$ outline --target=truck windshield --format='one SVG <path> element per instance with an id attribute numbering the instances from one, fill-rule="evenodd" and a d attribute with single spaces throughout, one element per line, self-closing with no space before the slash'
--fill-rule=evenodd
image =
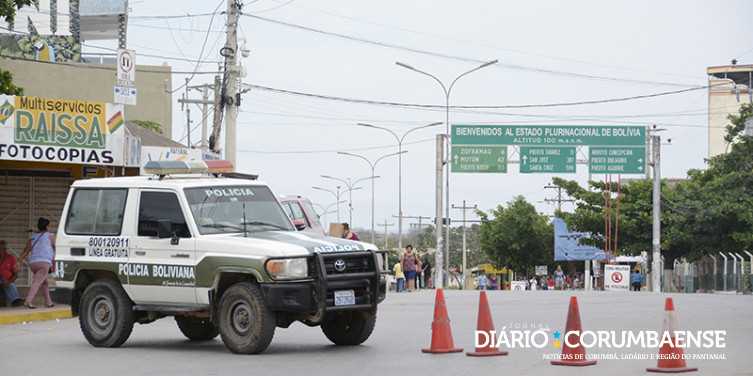
<path id="1" fill-rule="evenodd" d="M 272 193 L 266 186 L 221 186 L 216 187 L 188 188 L 184 190 L 194 219 L 201 234 L 234 233 L 246 231 L 250 232 L 267 231 L 296 231 L 289 219 Z"/>

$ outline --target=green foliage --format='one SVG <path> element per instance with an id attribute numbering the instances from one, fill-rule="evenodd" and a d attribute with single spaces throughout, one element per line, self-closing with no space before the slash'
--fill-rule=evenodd
<path id="1" fill-rule="evenodd" d="M 709 159 L 709 167 L 704 170 L 689 170 L 687 179 L 671 186 L 661 183 L 661 247 L 665 268 L 672 269 L 675 258 L 686 257 L 690 262 L 709 254 L 721 252 L 740 252 L 753 247 L 753 139 L 743 135 L 745 121 L 753 117 L 753 104 L 749 103 L 742 106 L 738 115 L 729 116 L 730 123 L 726 140 L 730 143 L 729 152 Z M 652 180 L 636 180 L 620 187 L 619 206 L 619 225 L 617 254 L 637 254 L 641 251 L 650 251 L 652 247 L 652 206 L 653 184 Z M 593 192 L 581 187 L 576 182 L 553 178 L 554 184 L 564 188 L 571 197 L 577 199 L 575 213 L 558 212 L 557 216 L 564 219 L 571 230 L 601 234 L 605 232 L 605 207 L 608 202 L 605 193 L 607 186 L 604 182 L 590 182 Z M 585 244 L 604 247 L 604 239 L 581 240 Z M 613 212 L 612 224 L 615 222 L 617 195 L 611 196 Z M 617 188 L 614 184 L 611 191 L 616 192 Z"/>
<path id="2" fill-rule="evenodd" d="M 548 218 L 538 213 L 533 205 L 525 201 L 522 196 L 518 196 L 512 201 L 507 203 L 507 209 L 500 205 L 489 213 L 494 217 L 491 221 L 488 214 L 480 211 L 476 213 L 482 218 L 482 224 L 479 231 L 481 248 L 486 254 L 493 265 L 497 267 L 509 266 L 513 271 L 526 273 L 536 265 L 549 264 L 553 261 L 553 239 L 554 235 L 553 224 L 549 223 Z"/>
<path id="3" fill-rule="evenodd" d="M 13 85 L 12 74 L 8 71 L 0 70 L 0 94 L 10 95 L 14 95 L 23 96 L 24 92 L 23 88 Z"/>
<path id="4" fill-rule="evenodd" d="M 28 6 L 32 4 L 32 0 L 2 0 L 0 3 L 0 15 L 7 23 L 13 23 L 15 16 L 16 10 L 24 6 Z M 4 70 L 0 70 L 0 94 L 11 95 L 23 95 L 24 93 L 23 88 L 13 85 L 12 74 L 9 72 Z"/>
<path id="5" fill-rule="evenodd" d="M 479 240 L 479 232 L 480 226 L 477 224 L 466 227 L 466 264 L 468 268 L 489 262 L 485 253 L 481 250 Z M 431 264 L 434 265 L 434 255 L 425 252 L 436 247 L 435 227 L 430 225 L 415 235 L 415 241 L 412 243 L 407 243 L 403 240 L 403 245 L 412 244 L 423 261 L 428 257 Z M 451 268 L 462 268 L 462 244 L 463 226 L 450 227 L 450 258 L 449 263 Z"/>
<path id="6" fill-rule="evenodd" d="M 132 122 L 142 127 L 150 130 L 160 134 L 163 134 L 162 125 L 153 121 L 145 120 L 132 120 Z"/>
<path id="7" fill-rule="evenodd" d="M 16 10 L 24 6 L 28 6 L 32 4 L 33 0 L 2 0 L 0 3 L 0 17 L 4 18 L 7 23 L 13 23 L 15 18 Z"/>

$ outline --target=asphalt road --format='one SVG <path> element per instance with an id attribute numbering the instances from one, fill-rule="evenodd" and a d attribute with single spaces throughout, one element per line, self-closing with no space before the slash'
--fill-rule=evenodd
<path id="1" fill-rule="evenodd" d="M 147 375 L 216 375 L 262 373 L 301 375 L 373 375 L 396 374 L 426 375 L 499 374 L 564 375 L 623 375 L 646 374 L 646 367 L 655 367 L 658 361 L 649 359 L 619 359 L 624 354 L 647 357 L 658 353 L 657 349 L 640 348 L 620 349 L 596 347 L 587 350 L 588 356 L 617 356 L 618 359 L 600 359 L 596 365 L 585 367 L 551 366 L 547 354 L 557 354 L 562 350 L 554 347 L 553 332 L 564 332 L 570 296 L 578 296 L 582 326 L 585 331 L 661 331 L 666 297 L 673 297 L 679 329 L 685 331 L 726 331 L 723 348 L 686 348 L 686 355 L 721 356 L 721 360 L 687 359 L 688 366 L 698 367 L 701 375 L 753 375 L 753 358 L 748 344 L 753 334 L 753 297 L 715 294 L 675 294 L 535 291 L 487 293 L 496 330 L 515 331 L 545 329 L 549 340 L 544 348 L 504 348 L 510 355 L 484 358 L 468 357 L 464 353 L 446 354 L 423 354 L 420 349 L 430 347 L 435 292 L 394 293 L 380 306 L 375 332 L 362 346 L 340 347 L 331 345 L 319 329 L 296 323 L 287 329 L 278 329 L 270 347 L 261 355 L 236 355 L 229 352 L 218 338 L 210 342 L 192 343 L 181 334 L 171 317 L 146 325 L 136 325 L 128 341 L 118 349 L 94 348 L 87 343 L 80 331 L 77 318 L 42 322 L 0 326 L 0 344 L 3 375 L 88 375 L 101 373 Z M 445 296 L 455 346 L 473 351 L 478 308 L 478 291 L 446 291 Z"/>

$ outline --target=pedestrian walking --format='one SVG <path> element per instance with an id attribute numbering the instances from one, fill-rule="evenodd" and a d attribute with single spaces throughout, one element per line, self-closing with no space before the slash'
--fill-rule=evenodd
<path id="1" fill-rule="evenodd" d="M 563 290 L 564 285 L 565 281 L 565 275 L 561 268 L 558 264 L 557 269 L 554 273 L 554 281 L 553 283 L 556 290 Z"/>
<path id="2" fill-rule="evenodd" d="M 405 279 L 405 276 L 402 270 L 401 264 L 402 263 L 398 262 L 394 265 L 393 270 L 393 272 L 396 279 L 396 292 L 399 293 L 403 291 Z"/>
<path id="3" fill-rule="evenodd" d="M 488 279 L 484 273 L 483 272 L 479 275 L 478 280 L 478 284 L 479 290 L 483 291 L 486 290 L 489 282 Z"/>
<path id="4" fill-rule="evenodd" d="M 37 292 L 41 289 L 45 302 L 46 307 L 53 307 L 54 305 L 50 298 L 47 274 L 52 273 L 55 253 L 55 235 L 49 232 L 50 228 L 50 221 L 41 217 L 38 220 L 38 232 L 31 236 L 24 251 L 19 257 L 16 268 L 20 268 L 22 262 L 26 256 L 30 255 L 29 263 L 34 279 L 25 301 L 24 305 L 31 310 L 36 308 L 32 303 Z"/>
<path id="5" fill-rule="evenodd" d="M 641 285 L 643 280 L 643 276 L 636 268 L 630 276 L 630 279 L 633 291 L 640 291 L 641 289 Z"/>
<path id="6" fill-rule="evenodd" d="M 498 290 L 498 279 L 496 275 L 493 275 L 490 279 L 490 290 Z"/>
<path id="7" fill-rule="evenodd" d="M 423 283 L 423 287 L 427 289 L 431 289 L 431 279 L 432 267 L 429 261 L 429 260 L 428 256 L 422 263 Z"/>
<path id="8" fill-rule="evenodd" d="M 400 261 L 402 268 L 404 274 L 407 281 L 407 291 L 412 292 L 415 288 L 415 280 L 417 271 L 421 269 L 421 264 L 418 256 L 414 253 L 412 245 L 406 245 L 406 253 L 403 254 Z"/>

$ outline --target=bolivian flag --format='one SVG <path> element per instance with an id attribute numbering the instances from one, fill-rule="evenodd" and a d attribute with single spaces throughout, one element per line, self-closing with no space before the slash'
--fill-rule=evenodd
<path id="1" fill-rule="evenodd" d="M 123 116 L 121 111 L 119 111 L 107 121 L 107 125 L 109 130 L 109 133 L 112 134 L 122 125 L 124 124 Z"/>

